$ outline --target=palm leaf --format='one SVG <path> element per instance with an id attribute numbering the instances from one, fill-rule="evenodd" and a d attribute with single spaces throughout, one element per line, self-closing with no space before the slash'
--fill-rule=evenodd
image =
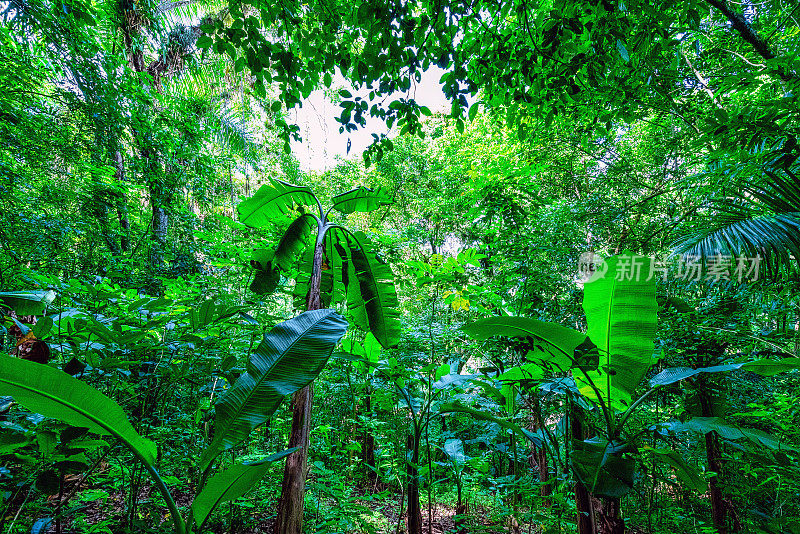
<path id="1" fill-rule="evenodd" d="M 215 404 L 216 409 L 214 436 L 200 462 L 204 469 L 208 467 L 221 450 L 228 449 L 242 441 L 254 429 L 268 420 L 285 396 L 301 389 L 310 383 L 321 372 L 329 358 L 333 349 L 345 332 L 347 325 L 346 321 L 331 309 L 306 312 L 278 325 L 265 335 L 263 341 L 254 351 L 247 366 L 247 372 L 239 377 L 231 388 L 226 391 Z"/>
<path id="2" fill-rule="evenodd" d="M 386 205 L 391 205 L 393 201 L 389 193 L 382 186 L 372 189 L 362 186 L 356 189 L 337 195 L 332 198 L 332 208 L 344 214 L 349 214 L 355 212 L 370 212 Z"/>
<path id="3" fill-rule="evenodd" d="M 541 350 L 533 352 L 532 359 L 551 364 L 563 371 L 574 366 L 577 348 L 587 342 L 587 336 L 577 331 L 556 324 L 544 322 L 525 317 L 504 316 L 481 319 L 463 327 L 462 330 L 475 339 L 482 340 L 497 336 L 502 336 L 518 338 L 530 338 Z"/>
<path id="4" fill-rule="evenodd" d="M 279 460 L 298 450 L 298 446 L 269 456 L 258 461 L 235 465 L 213 476 L 200 493 L 195 498 L 191 505 L 192 516 L 200 531 L 207 518 L 219 504 L 235 500 L 243 495 L 262 479 L 267 472 L 271 463 Z"/>
<path id="5" fill-rule="evenodd" d="M 340 227 L 334 227 L 332 239 L 338 239 L 338 243 L 348 250 L 349 257 L 341 258 L 343 262 L 351 264 L 355 279 L 347 274 L 347 306 L 357 315 L 362 313 L 358 308 L 362 308 L 368 322 L 369 330 L 384 348 L 394 347 L 399 342 L 401 329 L 398 309 L 398 302 L 394 282 L 394 276 L 389 266 L 378 259 L 373 250 L 372 244 L 363 232 L 352 233 Z M 354 290 L 357 281 L 358 293 Z"/>
<path id="6" fill-rule="evenodd" d="M 575 379 L 582 384 L 579 391 L 592 400 L 601 400 L 608 406 L 619 408 L 627 406 L 636 388 L 641 382 L 652 363 L 657 321 L 657 304 L 655 298 L 655 279 L 644 280 L 650 273 L 652 259 L 628 254 L 624 254 L 607 259 L 608 270 L 603 273 L 598 271 L 584 286 L 583 308 L 587 318 L 588 328 L 586 333 L 599 350 L 601 363 L 597 370 L 588 370 L 585 377 L 579 376 Z M 597 399 L 597 394 L 589 383 L 590 379 L 597 388 L 604 399 Z"/>
<path id="7" fill-rule="evenodd" d="M 56 296 L 55 292 L 50 289 L 45 291 L 0 292 L 0 304 L 7 306 L 13 310 L 17 315 L 21 316 L 42 314 L 48 305 L 53 302 Z"/>
<path id="8" fill-rule="evenodd" d="M 0 359 L 0 395 L 12 396 L 15 400 L 31 411 L 62 421 L 74 426 L 87 428 L 97 434 L 114 436 L 127 446 L 136 457 L 151 466 L 155 465 L 156 455 L 156 447 L 154 443 L 142 437 L 135 431 L 121 407 L 114 401 L 88 385 L 57 369 L 41 364 L 3 355 Z"/>
<path id="9" fill-rule="evenodd" d="M 317 206 L 317 199 L 309 187 L 293 185 L 274 179 L 270 179 L 270 183 L 264 185 L 251 197 L 241 202 L 237 207 L 239 218 L 242 223 L 255 228 L 265 227 L 284 217 L 298 206 Z"/>
<path id="10" fill-rule="evenodd" d="M 748 186 L 728 198 L 713 200 L 711 206 L 713 215 L 711 219 L 690 234 L 678 240 L 674 245 L 677 251 L 704 259 L 719 255 L 761 257 L 767 269 L 774 271 L 794 265 L 800 266 L 800 179 L 793 173 L 787 170 L 787 178 L 767 170 L 771 182 L 766 186 Z"/>
<path id="11" fill-rule="evenodd" d="M 275 251 L 275 259 L 278 265 L 285 271 L 290 271 L 302 256 L 304 252 L 311 248 L 312 252 L 317 226 L 315 219 L 309 214 L 304 214 L 293 221 L 284 233 Z M 305 272 L 310 273 L 311 269 L 310 263 L 307 270 L 301 268 L 301 272 Z"/>

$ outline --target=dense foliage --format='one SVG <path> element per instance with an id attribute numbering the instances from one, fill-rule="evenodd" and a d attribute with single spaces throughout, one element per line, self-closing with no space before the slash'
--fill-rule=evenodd
<path id="1" fill-rule="evenodd" d="M 247 532 L 303 533 L 576 532 L 582 534 L 800 532 L 800 222 L 798 8 L 790 2 L 709 0 L 396 1 L 164 2 L 117 0 L 13 0 L 0 5 L 0 521 L 2 533 Z M 330 170 L 304 171 L 289 144 L 300 132 L 292 113 L 320 88 L 339 109 L 337 120 L 346 135 L 383 121 L 390 128 L 362 154 L 343 157 Z M 432 111 L 413 98 L 413 88 L 436 65 L 449 109 Z"/>

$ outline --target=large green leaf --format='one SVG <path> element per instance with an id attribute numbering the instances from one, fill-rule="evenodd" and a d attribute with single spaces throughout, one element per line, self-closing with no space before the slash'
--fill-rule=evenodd
<path id="1" fill-rule="evenodd" d="M 598 400 L 594 390 L 587 381 L 592 381 L 599 391 L 605 404 L 616 409 L 623 409 L 629 405 L 633 394 L 653 362 L 653 341 L 656 332 L 657 318 L 657 305 L 655 297 L 655 279 L 646 280 L 651 273 L 652 259 L 640 256 L 624 254 L 606 259 L 607 270 L 597 272 L 584 286 L 584 296 L 583 307 L 586 314 L 588 326 L 587 334 L 600 352 L 600 364 L 597 370 L 587 371 L 586 376 L 576 375 L 582 394 L 593 400 Z"/>
<path id="2" fill-rule="evenodd" d="M 260 345 L 253 351 L 245 373 L 219 398 L 215 405 L 216 414 L 213 438 L 200 462 L 204 469 L 211 463 L 221 450 L 230 448 L 242 441 L 253 429 L 267 421 L 285 397 L 303 388 L 316 378 L 327 362 L 333 349 L 346 331 L 347 322 L 330 308 L 306 312 L 278 325 L 265 335 Z"/>
<path id="3" fill-rule="evenodd" d="M 688 487 L 699 493 L 704 493 L 708 488 L 708 484 L 693 467 L 688 464 L 678 452 L 669 449 L 651 448 L 647 447 L 645 451 L 650 452 L 657 459 L 673 468 L 678 479 L 680 480 Z"/>
<path id="4" fill-rule="evenodd" d="M 497 336 L 502 336 L 520 338 L 530 338 L 535 347 L 541 350 L 531 351 L 531 360 L 545 362 L 554 366 L 561 370 L 566 370 L 572 367 L 575 362 L 576 349 L 587 341 L 587 336 L 577 331 L 555 324 L 524 317 L 503 316 L 481 319 L 463 327 L 462 330 L 475 339 L 482 340 Z"/>
<path id="5" fill-rule="evenodd" d="M 193 518 L 199 529 L 204 523 L 207 518 L 217 506 L 225 502 L 233 501 L 243 495 L 262 479 L 267 472 L 271 463 L 279 460 L 298 450 L 298 446 L 269 456 L 257 461 L 235 465 L 213 476 L 192 503 L 191 508 Z"/>
<path id="6" fill-rule="evenodd" d="M 250 263 L 254 270 L 254 277 L 249 289 L 258 295 L 267 295 L 273 293 L 280 283 L 280 270 L 274 260 L 274 251 L 270 249 L 257 249 L 254 252 Z"/>
<path id="7" fill-rule="evenodd" d="M 362 186 L 358 188 L 338 195 L 332 198 L 332 208 L 342 213 L 349 214 L 355 212 L 370 212 L 375 210 L 382 206 L 393 204 L 393 201 L 388 191 L 381 186 L 373 190 Z"/>
<path id="8" fill-rule="evenodd" d="M 585 485 L 589 492 L 597 496 L 618 498 L 628 493 L 633 488 L 636 460 L 627 453 L 632 452 L 629 445 L 625 443 L 613 443 L 601 438 L 594 438 L 584 441 L 574 441 L 574 449 L 571 456 L 571 460 L 573 471 L 578 479 Z"/>
<path id="9" fill-rule="evenodd" d="M 713 431 L 718 433 L 722 438 L 733 441 L 747 439 L 758 447 L 765 447 L 772 450 L 787 450 L 795 452 L 800 452 L 797 448 L 787 445 L 778 438 L 759 430 L 738 427 L 718 417 L 696 417 L 684 422 L 674 421 L 660 426 L 665 429 L 676 432 L 688 431 L 704 435 Z"/>
<path id="10" fill-rule="evenodd" d="M 763 359 L 744 362 L 713 366 L 695 369 L 683 367 L 665 369 L 651 379 L 649 384 L 653 387 L 667 385 L 704 373 L 726 372 L 739 369 L 746 370 L 764 376 L 773 376 L 787 371 L 800 369 L 800 358 L 796 357 L 789 357 L 779 360 Z"/>
<path id="11" fill-rule="evenodd" d="M 299 217 L 293 221 L 284 233 L 275 251 L 274 257 L 278 265 L 285 271 L 291 270 L 308 249 L 313 250 L 318 226 L 316 220 L 308 214 Z M 310 274 L 312 266 L 310 262 L 306 267 L 300 269 Z M 311 258 L 313 263 L 313 252 Z"/>
<path id="12" fill-rule="evenodd" d="M 155 444 L 136 433 L 123 410 L 118 404 L 95 389 L 63 372 L 49 366 L 3 355 L 0 359 L 0 395 L 8 395 L 31 411 L 62 421 L 74 426 L 87 428 L 92 432 L 103 435 L 110 435 L 119 439 L 141 460 L 152 466 L 156 458 L 156 448 Z"/>
<path id="13" fill-rule="evenodd" d="M 237 207 L 240 222 L 249 226 L 257 228 L 268 226 L 279 220 L 299 206 L 317 207 L 317 200 L 310 188 L 291 184 L 274 179 L 270 179 L 270 183 L 264 185 L 251 197 L 241 202 Z"/>
<path id="14" fill-rule="evenodd" d="M 512 431 L 528 439 L 535 445 L 540 447 L 543 443 L 542 439 L 534 433 L 515 424 L 504 418 L 497 417 L 488 412 L 469 407 L 457 402 L 447 402 L 440 405 L 439 409 L 439 413 L 451 413 L 455 412 L 468 414 L 477 419 L 483 420 L 495 423 L 501 427 Z"/>
<path id="15" fill-rule="evenodd" d="M 55 299 L 56 295 L 54 291 L 50 290 L 44 291 L 30 291 L 8 292 L 0 292 L 0 304 L 7 306 L 13 310 L 18 316 L 35 315 L 42 314 L 47 306 Z"/>
<path id="16" fill-rule="evenodd" d="M 369 330 L 384 348 L 394 347 L 399 342 L 401 330 L 398 308 L 398 302 L 394 282 L 394 276 L 390 268 L 376 256 L 371 243 L 365 234 L 361 232 L 352 233 L 337 226 L 331 239 L 337 239 L 340 245 L 337 249 L 345 248 L 347 255 L 340 260 L 352 264 L 352 272 L 347 272 L 347 306 L 357 316 L 363 312 L 368 322 Z M 354 282 L 357 282 L 358 292 L 354 291 Z M 350 275 L 355 274 L 355 281 Z"/>

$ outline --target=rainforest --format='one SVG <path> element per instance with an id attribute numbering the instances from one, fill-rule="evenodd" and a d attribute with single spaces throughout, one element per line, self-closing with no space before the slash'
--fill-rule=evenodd
<path id="1" fill-rule="evenodd" d="M 799 534 L 800 523 L 800 4 L 788 0 L 0 0 L 0 534 L 490 534 Z"/>

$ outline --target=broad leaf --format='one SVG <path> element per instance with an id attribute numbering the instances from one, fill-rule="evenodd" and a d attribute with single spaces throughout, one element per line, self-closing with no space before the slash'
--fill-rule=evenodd
<path id="1" fill-rule="evenodd" d="M 475 339 L 482 340 L 497 336 L 502 336 L 520 338 L 530 338 L 538 350 L 531 353 L 530 359 L 545 362 L 553 365 L 560 370 L 566 370 L 572 367 L 575 360 L 575 350 L 587 341 L 587 336 L 577 331 L 555 324 L 524 317 L 503 316 L 481 319 L 463 327 L 462 330 Z"/>
<path id="2" fill-rule="evenodd" d="M 653 387 L 667 385 L 704 373 L 728 372 L 734 370 L 741 369 L 755 373 L 764 376 L 773 376 L 787 371 L 800 369 L 800 358 L 794 357 L 790 357 L 778 360 L 763 359 L 740 363 L 735 363 L 694 369 L 683 367 L 665 369 L 651 379 L 649 384 Z"/>
<path id="3" fill-rule="evenodd" d="M 250 263 L 254 270 L 254 277 L 249 289 L 258 295 L 267 295 L 273 293 L 280 283 L 280 270 L 274 260 L 274 251 L 267 249 L 256 249 Z"/>
<path id="4" fill-rule="evenodd" d="M 590 440 L 580 441 L 575 441 L 571 459 L 573 471 L 578 479 L 585 485 L 589 492 L 597 496 L 618 498 L 628 493 L 633 487 L 636 461 L 625 453 L 630 452 L 627 444 L 611 443 L 598 437 Z"/>
<path id="5" fill-rule="evenodd" d="M 394 276 L 389 266 L 378 259 L 367 236 L 361 232 L 352 233 L 337 227 L 334 232 L 339 244 L 338 251 L 346 247 L 346 256 L 341 258 L 343 264 L 350 263 L 353 269 L 346 274 L 347 294 L 347 306 L 357 315 L 364 313 L 368 322 L 369 330 L 384 348 L 394 347 L 399 342 L 401 330 L 398 308 L 398 302 L 394 282 Z M 358 292 L 355 292 L 354 283 L 357 283 Z M 355 274 L 355 281 L 350 275 Z M 364 308 L 362 313 L 358 308 Z"/>
<path id="6" fill-rule="evenodd" d="M 262 342 L 253 352 L 247 366 L 247 372 L 239 377 L 231 388 L 226 391 L 215 404 L 216 415 L 213 439 L 200 461 L 204 469 L 211 463 L 221 450 L 231 448 L 247 437 L 252 430 L 267 421 L 285 397 L 303 388 L 316 378 L 327 362 L 333 349 L 346 331 L 347 322 L 331 309 L 307 311 L 294 318 L 279 324 L 266 334 Z"/>
<path id="7" fill-rule="evenodd" d="M 475 418 L 495 423 L 502 427 L 512 431 L 528 439 L 535 445 L 539 447 L 543 445 L 542 439 L 534 433 L 515 424 L 504 418 L 500 418 L 495 416 L 490 413 L 466 406 L 457 402 L 447 402 L 439 406 L 439 413 L 449 413 L 458 412 L 468 414 Z"/>
<path id="8" fill-rule="evenodd" d="M 259 482 L 267 472 L 271 463 L 280 460 L 299 449 L 295 447 L 269 456 L 258 461 L 235 465 L 213 476 L 192 503 L 191 507 L 193 519 L 199 528 L 218 505 L 234 500 L 243 495 Z"/>
<path id="9" fill-rule="evenodd" d="M 0 395 L 9 395 L 30 411 L 65 422 L 73 426 L 87 428 L 92 432 L 102 435 L 110 435 L 119 439 L 141 460 L 152 466 L 156 458 L 156 448 L 155 444 L 136 433 L 123 410 L 118 404 L 95 389 L 63 372 L 49 366 L 3 355 L 0 359 Z"/>
<path id="10" fill-rule="evenodd" d="M 52 303 L 56 296 L 55 292 L 51 290 L 45 291 L 29 291 L 7 292 L 0 292 L 0 304 L 9 307 L 19 316 L 38 315 L 42 314 L 47 306 Z"/>
<path id="11" fill-rule="evenodd" d="M 677 452 L 669 449 L 649 448 L 644 449 L 653 454 L 655 458 L 673 468 L 678 479 L 691 489 L 699 493 L 703 493 L 707 491 L 708 487 L 707 483 L 693 467 L 686 463 L 682 456 Z"/>
<path id="12" fill-rule="evenodd" d="M 464 453 L 463 442 L 459 439 L 446 439 L 443 449 L 452 463 L 457 466 L 464 464 L 470 458 Z"/>
<path id="13" fill-rule="evenodd" d="M 785 444 L 778 438 L 759 430 L 741 428 L 733 425 L 718 417 L 695 417 L 685 422 L 675 421 L 661 425 L 663 429 L 676 432 L 688 431 L 704 435 L 713 431 L 718 433 L 722 438 L 733 441 L 747 439 L 758 447 L 765 447 L 772 450 L 786 450 L 796 452 L 800 452 L 797 448 Z"/>
<path id="14" fill-rule="evenodd" d="M 607 271 L 598 271 L 584 286 L 584 296 L 583 307 L 587 317 L 588 335 L 600 352 L 600 364 L 598 370 L 586 372 L 587 377 L 576 373 L 576 379 L 580 384 L 581 393 L 597 402 L 597 395 L 587 380 L 592 381 L 603 397 L 602 402 L 616 409 L 627 407 L 636 388 L 641 382 L 652 363 L 657 320 L 657 305 L 655 297 L 655 279 L 647 280 L 651 270 L 652 259 L 646 257 L 625 254 L 607 259 Z"/>
<path id="15" fill-rule="evenodd" d="M 240 222 L 254 228 L 265 227 L 281 219 L 298 206 L 317 206 L 317 199 L 309 187 L 288 184 L 279 180 L 271 179 L 269 184 L 264 185 L 251 197 L 241 202 L 237 207 Z"/>
<path id="16" fill-rule="evenodd" d="M 513 367 L 505 372 L 498 376 L 498 380 L 505 381 L 512 381 L 516 382 L 524 380 L 534 380 L 543 378 L 544 374 L 544 370 L 541 365 L 534 363 L 529 363 Z"/>
<path id="17" fill-rule="evenodd" d="M 311 259 L 313 263 L 313 248 L 316 236 L 317 225 L 316 220 L 311 216 L 306 214 L 299 217 L 292 222 L 284 233 L 275 251 L 274 257 L 277 264 L 283 271 L 290 271 L 295 265 L 299 259 L 304 257 L 304 255 L 308 249 L 312 250 Z M 313 265 L 310 263 L 301 267 L 301 271 L 310 274 Z"/>
<path id="18" fill-rule="evenodd" d="M 376 210 L 382 206 L 391 205 L 393 201 L 389 193 L 382 186 L 378 186 L 375 190 L 362 186 L 358 188 L 338 195 L 332 198 L 332 208 L 342 213 L 347 214 L 355 212 L 370 212 Z"/>

